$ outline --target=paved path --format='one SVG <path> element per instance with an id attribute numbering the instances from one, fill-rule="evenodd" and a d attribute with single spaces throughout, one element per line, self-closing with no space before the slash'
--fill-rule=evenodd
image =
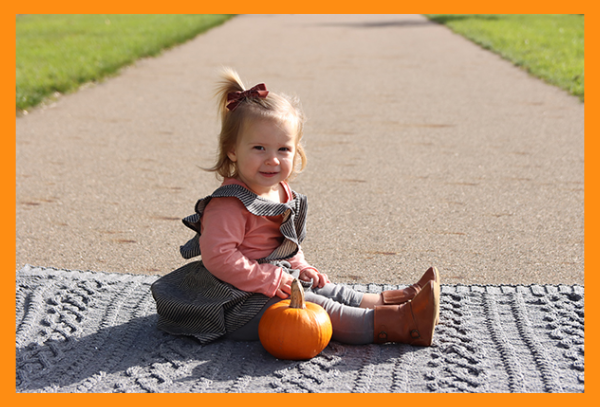
<path id="1" fill-rule="evenodd" d="M 195 201 L 211 192 L 219 183 L 198 167 L 212 163 L 218 129 L 213 88 L 219 66 L 235 67 L 249 86 L 264 81 L 270 89 L 299 95 L 309 118 L 304 139 L 310 165 L 292 186 L 309 197 L 310 209 L 307 239 L 303 247 L 309 260 L 337 282 L 412 283 L 430 264 L 439 266 L 445 284 L 584 283 L 584 105 L 562 91 L 545 84 L 459 36 L 416 15 L 253 15 L 238 17 L 157 58 L 141 61 L 115 78 L 62 98 L 55 104 L 17 119 L 16 268 L 27 264 L 75 269 L 152 274 L 163 274 L 184 264 L 177 249 L 190 235 L 179 219 L 192 213 Z"/>

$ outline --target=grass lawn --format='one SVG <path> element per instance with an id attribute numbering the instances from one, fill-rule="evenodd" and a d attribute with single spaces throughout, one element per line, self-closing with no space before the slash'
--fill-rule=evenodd
<path id="1" fill-rule="evenodd" d="M 67 93 L 75 90 L 83 83 L 100 80 L 104 77 L 118 72 L 120 68 L 133 62 L 138 58 L 157 55 L 164 49 L 186 41 L 231 17 L 230 15 L 22 15 L 16 17 L 16 112 L 35 106 L 56 92 Z M 577 96 L 583 101 L 584 97 L 584 17 L 580 15 L 426 15 L 432 20 L 446 25 L 456 32 L 497 53 L 536 76 Z"/>
<path id="2" fill-rule="evenodd" d="M 17 112 L 33 107 L 56 92 L 65 93 L 73 91 L 86 82 L 97 81 L 106 76 L 115 74 L 120 68 L 133 62 L 138 58 L 157 55 L 164 49 L 186 41 L 214 26 L 222 23 L 231 17 L 230 15 L 113 15 L 22 15 L 16 17 L 16 104 Z"/>
<path id="3" fill-rule="evenodd" d="M 426 15 L 429 19 L 446 25 L 455 32 L 500 55 L 504 58 L 523 68 L 533 75 L 561 88 L 584 100 L 584 15 L 520 15 L 516 14 L 502 15 L 460 15 L 434 14 Z"/>

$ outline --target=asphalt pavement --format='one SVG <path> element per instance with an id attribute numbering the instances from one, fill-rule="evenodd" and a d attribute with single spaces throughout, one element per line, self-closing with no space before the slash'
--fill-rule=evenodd
<path id="1" fill-rule="evenodd" d="M 442 284 L 584 284 L 584 104 L 575 97 L 532 76 L 503 59 L 419 15 L 241 15 L 156 58 L 142 59 L 119 75 L 71 94 L 16 118 L 16 269 L 24 265 L 141 274 L 164 274 L 185 264 L 177 250 L 192 234 L 179 220 L 193 212 L 195 201 L 211 193 L 219 184 L 214 175 L 199 168 L 213 163 L 219 127 L 213 89 L 221 66 L 235 67 L 248 87 L 264 81 L 270 90 L 299 96 L 308 118 L 304 140 L 309 166 L 291 185 L 309 198 L 308 236 L 302 247 L 309 261 L 336 282 L 409 284 L 433 264 L 442 271 Z"/>

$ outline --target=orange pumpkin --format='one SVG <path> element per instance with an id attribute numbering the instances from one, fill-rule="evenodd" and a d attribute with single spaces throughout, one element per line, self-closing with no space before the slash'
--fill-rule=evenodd
<path id="1" fill-rule="evenodd" d="M 299 281 L 295 279 L 292 284 L 291 298 L 279 302 L 269 307 L 262 317 L 259 324 L 259 338 L 264 348 L 271 354 L 277 358 L 291 360 L 303 360 L 310 359 L 319 354 L 328 344 L 332 335 L 332 325 L 328 314 L 320 305 L 304 301 L 304 291 Z"/>

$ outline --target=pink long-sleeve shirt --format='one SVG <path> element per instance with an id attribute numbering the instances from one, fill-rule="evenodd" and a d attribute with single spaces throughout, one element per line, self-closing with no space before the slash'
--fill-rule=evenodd
<path id="1" fill-rule="evenodd" d="M 201 222 L 200 248 L 204 265 L 214 276 L 244 291 L 260 293 L 270 297 L 275 296 L 284 272 L 282 268 L 268 263 L 259 264 L 257 260 L 265 257 L 282 244 L 284 238 L 279 229 L 282 222 L 282 216 L 269 217 L 252 215 L 245 207 L 240 200 L 234 197 L 224 197 L 222 198 L 213 198 L 204 209 Z M 301 248 L 294 257 L 285 260 L 291 264 L 292 268 L 302 271 L 309 268 L 317 270 L 306 262 Z M 292 191 L 286 182 L 282 182 L 286 195 L 286 203 L 293 199 Z M 229 178 L 224 180 L 223 185 L 236 184 L 248 188 L 245 184 L 237 180 Z"/>

